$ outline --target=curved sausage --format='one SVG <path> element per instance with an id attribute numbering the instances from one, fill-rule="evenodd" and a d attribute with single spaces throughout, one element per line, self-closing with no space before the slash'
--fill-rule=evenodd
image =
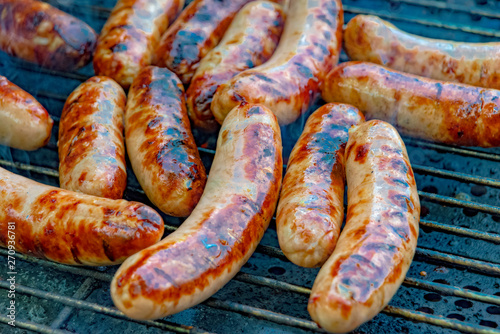
<path id="1" fill-rule="evenodd" d="M 220 126 L 213 116 L 210 107 L 213 96 L 218 86 L 244 70 L 260 65 L 269 59 L 273 53 L 279 41 L 285 19 L 285 15 L 281 6 L 267 1 L 255 1 L 244 6 L 235 17 L 218 46 L 211 51 L 202 59 L 187 91 L 187 106 L 189 115 L 193 125 L 207 132 L 216 132 Z"/>
<path id="2" fill-rule="evenodd" d="M 31 95 L 2 76 L 0 76 L 0 144 L 23 150 L 34 150 L 46 145 L 49 141 L 53 124 L 53 121 L 45 108 Z"/>
<path id="3" fill-rule="evenodd" d="M 320 271 L 314 283 L 308 305 L 308 310 L 313 320 L 328 332 L 339 333 L 348 333 L 375 316 L 386 306 L 401 284 L 409 268 L 416 248 L 419 228 L 420 206 L 414 177 L 404 144 L 395 129 L 384 121 L 372 120 L 351 129 L 346 150 L 346 168 L 348 196 L 348 206 L 346 223 L 333 253 Z"/>
<path id="4" fill-rule="evenodd" d="M 77 193 L 41 184 L 0 168 L 0 192 L 2 200 L 0 204 L 0 246 L 5 247 L 14 244 L 16 251 L 65 264 L 102 266 L 121 263 L 127 257 L 159 241 L 163 234 L 164 226 L 162 219 L 153 209 L 140 203 L 101 198 Z"/>
<path id="5" fill-rule="evenodd" d="M 191 213 L 201 197 L 206 181 L 206 173 L 190 128 L 190 124 L 185 105 L 184 90 L 182 83 L 170 70 L 149 66 L 140 71 L 129 92 L 125 120 L 125 134 L 128 154 L 131 164 L 141 186 L 150 200 L 161 210 L 169 215 L 185 217 Z"/>
<path id="6" fill-rule="evenodd" d="M 48 68 L 66 71 L 78 69 L 90 62 L 95 47 L 97 36 L 94 30 L 84 22 L 44 2 L 32 0 L 0 0 L 0 49 L 8 54 Z"/>
<path id="7" fill-rule="evenodd" d="M 168 68 L 176 74 L 185 85 L 189 84 L 199 65 L 200 60 L 219 43 L 236 13 L 246 4 L 253 0 L 193 0 L 182 12 L 174 23 L 163 36 L 155 53 L 156 57 L 155 65 Z"/>
<path id="8" fill-rule="evenodd" d="M 375 16 L 363 15 L 357 15 L 348 23 L 344 32 L 344 40 L 345 50 L 351 59 L 371 62 L 383 65 L 401 71 L 439 80 L 457 82 L 476 86 L 500 89 L 500 43 L 496 42 L 488 43 L 468 43 L 426 38 L 410 34 L 400 30 L 390 23 Z"/>
<path id="9" fill-rule="evenodd" d="M 227 118 L 220 131 L 215 156 L 204 192 L 199 204 L 179 229 L 155 245 L 129 258 L 118 270 L 111 284 L 111 294 L 115 305 L 128 316 L 135 319 L 155 319 L 179 312 L 204 301 L 225 285 L 240 269 L 253 253 L 267 228 L 277 203 L 282 174 L 282 151 L 280 130 L 275 116 L 263 106 L 246 104 L 234 109 Z"/>
<path id="10" fill-rule="evenodd" d="M 125 151 L 123 133 L 124 126 L 123 121 L 126 98 L 124 91 L 115 81 L 106 77 L 92 77 L 74 90 L 67 99 L 60 119 L 58 149 L 60 162 L 59 167 L 59 175 L 61 188 L 96 196 L 115 199 L 122 198 L 126 185 L 126 174 Z"/>
<path id="11" fill-rule="evenodd" d="M 98 40 L 93 62 L 96 75 L 102 75 L 110 77 L 117 81 L 124 89 L 128 89 L 137 75 L 140 69 L 151 64 L 153 56 L 162 35 L 184 6 L 184 0 L 119 0 L 116 4 L 101 32 Z"/>
<path id="12" fill-rule="evenodd" d="M 322 265 L 328 258 L 334 250 L 340 231 L 344 216 L 345 160 L 344 156 L 349 128 L 364 121 L 364 116 L 355 108 L 348 105 L 331 103 L 323 106 L 314 112 L 308 119 L 301 135 L 291 152 L 277 210 L 276 226 L 280 247 L 288 259 L 299 266 L 308 267 L 317 267 Z"/>
<path id="13" fill-rule="evenodd" d="M 500 91 L 461 84 L 438 81 L 408 74 L 389 69 L 376 64 L 357 62 L 348 62 L 340 65 L 330 73 L 325 81 L 323 92 L 323 98 L 328 102 L 339 102 L 352 104 L 361 110 L 368 119 L 374 118 L 383 120 L 395 125 L 402 134 L 442 143 L 469 146 L 494 147 L 500 146 Z"/>
<path id="14" fill-rule="evenodd" d="M 319 95 L 320 87 L 327 73 L 337 64 L 341 46 L 342 35 L 343 15 L 341 0 L 295 0 L 290 2 L 283 34 L 277 49 L 269 61 L 260 66 L 241 73 L 218 88 L 212 102 L 211 109 L 217 121 L 222 123 L 228 112 L 242 101 L 250 103 L 261 103 L 273 111 L 279 120 L 280 125 L 285 125 L 293 122 L 313 104 Z"/>

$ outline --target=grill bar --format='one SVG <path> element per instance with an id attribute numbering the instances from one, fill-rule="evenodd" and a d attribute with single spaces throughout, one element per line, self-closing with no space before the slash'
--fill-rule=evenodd
<path id="1" fill-rule="evenodd" d="M 421 228 L 423 227 L 431 230 L 442 231 L 446 233 L 452 234 L 474 238 L 480 240 L 489 241 L 500 245 L 500 235 L 492 233 L 479 231 L 477 230 L 467 228 L 457 227 L 432 221 L 429 221 L 421 219 L 419 224 Z"/>
<path id="2" fill-rule="evenodd" d="M 475 202 L 471 201 L 458 199 L 447 196 L 444 196 L 421 191 L 417 191 L 421 199 L 427 200 L 441 204 L 458 207 L 470 209 L 491 214 L 500 215 L 500 207 Z"/>
<path id="3" fill-rule="evenodd" d="M 465 7 L 461 6 L 448 2 L 431 1 L 423 0 L 391 0 L 392 3 L 402 3 L 425 7 L 429 8 L 430 7 L 438 9 L 450 10 L 454 11 L 463 12 L 468 14 L 500 19 L 500 13 L 478 9 L 477 7 L 472 6 Z"/>
<path id="4" fill-rule="evenodd" d="M 59 330 L 50 328 L 50 327 L 27 321 L 17 320 L 16 318 L 15 324 L 17 328 L 20 328 L 29 330 L 35 332 L 46 334 L 75 334 L 64 330 Z M 0 315 L 0 322 L 2 323 L 9 324 L 7 323 L 12 320 L 2 315 Z"/>
<path id="5" fill-rule="evenodd" d="M 121 312 L 115 308 L 108 307 L 88 302 L 75 298 L 47 292 L 40 290 L 17 284 L 16 285 L 16 292 L 27 295 L 60 303 L 68 306 L 71 308 L 77 308 L 96 312 L 118 318 L 145 324 L 165 330 L 172 331 L 179 333 L 199 334 L 208 332 L 200 330 L 190 326 L 184 326 L 171 323 L 145 320 L 147 321 L 134 320 L 127 317 Z M 9 283 L 6 281 L 0 280 L 0 288 L 4 289 L 8 289 Z"/>
<path id="6" fill-rule="evenodd" d="M 413 171 L 421 174 L 425 174 L 434 175 L 445 178 L 455 179 L 464 182 L 469 182 L 483 185 L 487 186 L 500 188 L 500 180 L 495 179 L 486 177 L 470 175 L 470 174 L 444 170 L 432 167 L 425 166 L 416 164 L 412 164 Z"/>

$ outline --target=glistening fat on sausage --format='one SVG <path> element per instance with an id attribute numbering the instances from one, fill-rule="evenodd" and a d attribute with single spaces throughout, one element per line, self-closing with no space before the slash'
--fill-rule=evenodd
<path id="1" fill-rule="evenodd" d="M 329 73 L 325 81 L 322 93 L 324 99 L 328 102 L 339 102 L 352 104 L 361 110 L 367 119 L 375 118 L 386 121 L 394 125 L 402 134 L 441 143 L 467 146 L 496 147 L 500 145 L 500 91 L 455 83 L 444 82 L 395 71 L 376 64 L 359 62 L 349 62 L 341 64 Z"/>
<path id="2" fill-rule="evenodd" d="M 140 69 L 151 64 L 156 49 L 163 34 L 184 6 L 184 0 L 118 0 L 101 32 L 98 40 L 93 62 L 96 75 L 101 75 L 110 77 L 117 81 L 123 88 L 128 89 Z"/>
<path id="3" fill-rule="evenodd" d="M 204 193 L 198 205 L 180 228 L 157 244 L 129 258 L 117 271 L 111 285 L 111 295 L 116 306 L 128 316 L 135 319 L 155 319 L 179 312 L 203 301 L 220 289 L 234 276 L 253 253 L 267 228 L 275 209 L 278 198 L 283 168 L 281 138 L 278 122 L 272 112 L 263 106 L 247 104 L 236 108 L 228 115 L 220 131 L 215 156 Z"/>
<path id="4" fill-rule="evenodd" d="M 96 43 L 97 36 L 94 30 L 82 21 L 44 2 L 33 0 L 0 0 L 0 49 L 8 54 L 48 68 L 66 71 L 76 70 L 90 62 Z"/>
<path id="5" fill-rule="evenodd" d="M 358 15 L 349 21 L 344 32 L 344 43 L 346 52 L 352 60 L 368 61 L 386 66 L 393 69 L 438 80 L 458 82 L 483 87 L 500 89 L 500 43 L 496 42 L 486 43 L 468 43 L 426 38 L 410 34 L 400 30 L 390 23 L 375 16 L 367 15 Z"/>
<path id="6" fill-rule="evenodd" d="M 309 301 L 308 310 L 313 320 L 328 332 L 337 333 L 350 332 L 379 313 L 388 303 L 403 281 L 411 263 L 416 248 L 419 229 L 420 206 L 414 177 L 404 144 L 397 132 L 391 125 L 382 121 L 373 120 L 352 128 L 349 132 L 349 138 L 346 150 L 346 167 L 348 198 L 348 206 L 346 223 L 332 255 L 321 269 L 314 283 Z"/>
<path id="7" fill-rule="evenodd" d="M 206 173 L 193 136 L 191 132 L 189 120 L 186 109 L 183 85 L 173 72 L 167 69 L 150 66 L 140 71 L 129 91 L 125 117 L 125 133 L 128 155 L 133 169 L 141 186 L 150 200 L 161 210 L 169 215 L 185 217 L 191 213 L 201 197 L 206 181 Z"/>
<path id="8" fill-rule="evenodd" d="M 320 88 L 325 77 L 328 73 L 338 62 L 342 38 L 343 13 L 341 0 L 292 0 L 287 13 L 287 18 L 279 45 L 270 60 L 258 67 L 242 72 L 218 88 L 214 96 L 211 106 L 212 112 L 218 122 L 222 123 L 228 112 L 243 101 L 250 103 L 259 103 L 264 105 L 275 113 L 281 126 L 293 122 L 313 104 L 319 96 Z"/>
<path id="9" fill-rule="evenodd" d="M 53 121 L 47 111 L 34 97 L 11 82 L 6 78 L 0 75 L 0 144 L 23 150 L 34 150 L 46 145 L 50 139 Z"/>
<path id="10" fill-rule="evenodd" d="M 98 76 L 91 78 L 76 88 L 67 99 L 60 119 L 58 150 L 60 162 L 59 167 L 60 186 L 65 189 L 84 193 L 96 196 L 117 199 L 122 197 L 127 183 L 123 130 L 124 126 L 123 121 L 126 99 L 123 89 L 113 80 L 107 77 Z"/>
<path id="11" fill-rule="evenodd" d="M 220 43 L 202 59 L 187 91 L 187 107 L 190 118 L 194 126 L 208 132 L 216 132 L 220 126 L 214 118 L 210 108 L 213 96 L 218 86 L 244 70 L 260 65 L 271 57 L 279 41 L 285 19 L 285 15 L 281 6 L 267 1 L 253 1 L 243 7 L 234 18 Z"/>
<path id="12" fill-rule="evenodd" d="M 364 121 L 364 116 L 354 107 L 343 104 L 331 103 L 323 106 L 310 115 L 300 137 L 291 152 L 277 210 L 276 227 L 280 247 L 288 259 L 299 266 L 308 267 L 315 267 L 320 266 L 328 259 L 335 247 L 340 231 L 344 216 L 345 160 L 345 148 L 348 137 L 348 132 L 351 127 Z"/>
<path id="13" fill-rule="evenodd" d="M 17 252 L 28 254 L 64 264 L 101 266 L 121 263 L 126 258 L 139 251 L 158 242 L 163 235 L 164 227 L 162 218 L 151 208 L 141 203 L 95 197 L 41 184 L 0 168 L 0 240 L 0 246 L 5 247 L 13 244 Z M 15 242 L 10 244 L 13 234 Z"/>

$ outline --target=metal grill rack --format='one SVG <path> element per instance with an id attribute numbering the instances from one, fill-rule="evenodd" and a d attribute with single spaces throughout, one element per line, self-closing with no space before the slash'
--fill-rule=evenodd
<path id="1" fill-rule="evenodd" d="M 422 208 L 421 230 L 416 256 L 402 287 L 382 313 L 356 331 L 360 333 L 453 333 L 500 333 L 500 149 L 482 149 L 447 146 L 404 137 L 416 177 Z M 17 284 L 16 291 L 17 312 L 16 329 L 8 326 L 5 311 L 8 304 L 7 251 L 0 248 L 0 333 L 38 332 L 43 333 L 156 333 L 165 332 L 188 333 L 301 333 L 322 331 L 311 321 L 306 309 L 308 295 L 318 269 L 299 268 L 287 261 L 278 247 L 274 221 L 256 252 L 235 279 L 214 296 L 202 304 L 173 316 L 154 321 L 139 321 L 128 319 L 113 306 L 109 294 L 109 283 L 117 267 L 71 267 L 16 253 Z M 484 0 L 391 0 L 344 0 L 346 22 L 358 13 L 374 14 L 393 22 L 404 30 L 429 37 L 478 42 L 494 41 L 500 37 L 500 1 Z M 43 183 L 58 186 L 57 134 L 59 118 L 65 99 L 74 88 L 93 74 L 91 64 L 75 74 L 48 70 L 0 54 L 0 73 L 31 93 L 48 109 L 55 121 L 52 138 L 48 146 L 34 152 L 25 152 L 0 146 L 0 166 Z M 99 32 L 116 0 L 46 0 L 52 4 L 84 20 Z M 304 118 L 282 129 L 285 155 L 289 153 L 303 126 Z M 130 169 L 125 199 L 140 201 L 151 206 Z M 209 168 L 214 154 L 214 138 L 204 138 L 198 135 L 199 147 L 205 165 Z M 181 219 L 164 216 L 167 234 L 172 232 L 182 223 Z M 343 53 L 341 61 L 348 60 Z"/>

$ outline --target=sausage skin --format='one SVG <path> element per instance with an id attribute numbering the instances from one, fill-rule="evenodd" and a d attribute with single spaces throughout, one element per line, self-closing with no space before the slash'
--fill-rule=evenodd
<path id="1" fill-rule="evenodd" d="M 342 36 L 343 14 L 341 0 L 295 0 L 290 2 L 283 34 L 277 49 L 269 61 L 260 66 L 243 72 L 219 87 L 216 92 L 211 107 L 212 112 L 218 122 L 222 123 L 227 113 L 242 101 L 250 103 L 260 103 L 272 110 L 278 118 L 280 125 L 285 125 L 293 122 L 312 105 L 319 96 L 320 88 L 325 76 L 337 64 L 340 52 Z"/>
<path id="2" fill-rule="evenodd" d="M 96 43 L 97 36 L 94 30 L 84 22 L 44 2 L 32 0 L 0 0 L 0 49 L 8 54 L 47 68 L 68 71 L 80 68 L 90 62 Z"/>
<path id="3" fill-rule="evenodd" d="M 159 46 L 156 51 L 155 65 L 162 67 L 167 67 L 177 75 L 185 85 L 189 84 L 199 65 L 200 60 L 206 56 L 208 52 L 218 44 L 235 15 L 245 5 L 253 0 L 193 0 L 182 12 L 174 23 L 168 29 L 161 39 Z"/>
<path id="4" fill-rule="evenodd" d="M 164 226 L 162 219 L 153 209 L 141 203 L 107 199 L 73 192 L 41 184 L 0 168 L 0 192 L 2 200 L 0 204 L 0 247 L 15 246 L 16 251 L 61 263 L 73 265 L 86 265 L 101 266 L 121 263 L 127 257 L 159 241 L 163 234 Z"/>
<path id="5" fill-rule="evenodd" d="M 53 121 L 45 108 L 31 95 L 4 77 L 0 75 L 0 144 L 23 150 L 35 150 L 47 144 L 51 136 Z"/>
<path id="6" fill-rule="evenodd" d="M 314 283 L 308 305 L 308 310 L 313 320 L 326 331 L 336 333 L 350 332 L 375 316 L 386 306 L 401 284 L 411 263 L 416 248 L 419 228 L 420 206 L 414 177 L 404 144 L 395 129 L 387 123 L 377 120 L 373 120 L 350 129 L 346 152 L 346 168 L 348 196 L 348 206 L 346 223 L 333 253 L 321 269 Z"/>
<path id="7" fill-rule="evenodd" d="M 217 87 L 244 70 L 260 65 L 271 57 L 279 41 L 285 19 L 285 15 L 281 6 L 267 1 L 254 1 L 244 6 L 235 17 L 217 47 L 212 50 L 202 59 L 187 91 L 187 107 L 190 118 L 194 126 L 210 133 L 218 130 L 220 126 L 213 116 L 210 107 L 213 96 Z"/>
<path id="8" fill-rule="evenodd" d="M 123 89 L 113 80 L 106 77 L 99 76 L 91 78 L 76 88 L 67 99 L 60 119 L 58 149 L 60 162 L 59 167 L 59 175 L 61 188 L 96 196 L 114 199 L 122 198 L 126 185 L 126 173 L 125 152 L 123 132 L 124 127 L 123 121 L 126 99 Z"/>
<path id="9" fill-rule="evenodd" d="M 98 40 L 93 62 L 95 74 L 111 77 L 125 89 L 129 88 L 140 69 L 152 63 L 154 53 L 164 32 L 182 9 L 184 5 L 184 0 L 119 0 L 114 8 L 102 30 Z"/>
<path id="10" fill-rule="evenodd" d="M 339 102 L 352 104 L 361 110 L 367 119 L 375 118 L 383 120 L 395 125 L 402 134 L 442 143 L 469 146 L 494 147 L 500 147 L 500 91 L 455 83 L 444 82 L 395 71 L 376 64 L 358 62 L 347 62 L 340 65 L 329 73 L 325 82 L 323 92 L 323 98 L 328 102 Z"/>
<path id="11" fill-rule="evenodd" d="M 247 104 L 237 107 L 229 114 L 220 131 L 215 156 L 204 193 L 198 205 L 180 228 L 157 244 L 129 258 L 118 270 L 111 284 L 111 294 L 115 305 L 128 316 L 135 319 L 155 319 L 179 312 L 205 300 L 225 285 L 239 270 L 255 250 L 270 222 L 278 199 L 283 167 L 280 129 L 273 113 L 263 106 Z"/>
<path id="12" fill-rule="evenodd" d="M 352 60 L 368 61 L 386 66 L 393 69 L 439 80 L 456 82 L 483 87 L 500 89 L 500 43 L 496 42 L 488 43 L 468 43 L 426 38 L 410 34 L 400 30 L 390 23 L 375 16 L 365 15 L 358 15 L 348 22 L 344 34 L 344 43 L 346 52 Z"/>
<path id="13" fill-rule="evenodd" d="M 319 267 L 329 258 L 335 247 L 340 231 L 344 216 L 345 160 L 345 147 L 347 143 L 349 128 L 364 121 L 364 116 L 354 107 L 343 104 L 330 103 L 323 106 L 314 112 L 308 119 L 301 135 L 291 152 L 277 210 L 276 228 L 280 247 L 290 261 L 302 267 Z"/>
<path id="14" fill-rule="evenodd" d="M 125 133 L 128 155 L 133 169 L 141 186 L 150 200 L 162 211 L 173 216 L 184 217 L 190 214 L 200 199 L 206 182 L 206 173 L 190 128 L 189 118 L 186 111 L 183 85 L 173 72 L 167 69 L 150 66 L 140 71 L 129 92 L 125 118 Z"/>

